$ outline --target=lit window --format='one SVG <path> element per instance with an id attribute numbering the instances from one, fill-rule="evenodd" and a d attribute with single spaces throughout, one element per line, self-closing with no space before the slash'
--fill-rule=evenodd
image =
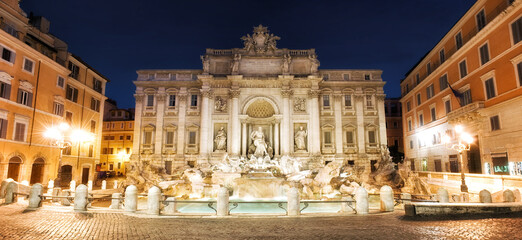
<path id="1" fill-rule="evenodd" d="M 57 78 L 57 86 L 61 88 L 64 88 L 65 80 L 63 77 L 59 76 Z"/>
<path id="2" fill-rule="evenodd" d="M 54 114 L 59 116 L 63 116 L 64 109 L 64 105 L 60 103 L 56 102 L 54 102 L 54 106 L 53 111 Z"/>
<path id="3" fill-rule="evenodd" d="M 25 58 L 24 59 L 23 70 L 29 73 L 33 74 L 34 72 L 34 66 L 35 62 L 29 59 Z"/>
<path id="4" fill-rule="evenodd" d="M 16 123 L 15 127 L 14 140 L 15 141 L 25 141 L 25 134 L 26 124 L 22 123 Z"/>
<path id="5" fill-rule="evenodd" d="M 18 95 L 17 102 L 24 105 L 31 107 L 32 105 L 32 98 L 33 94 L 24 90 L 20 89 L 18 91 Z"/>

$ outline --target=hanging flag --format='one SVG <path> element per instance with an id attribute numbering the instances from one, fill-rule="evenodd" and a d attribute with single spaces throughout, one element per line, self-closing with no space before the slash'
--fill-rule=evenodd
<path id="1" fill-rule="evenodd" d="M 459 104 L 462 108 L 463 104 L 463 94 L 452 88 L 451 85 L 447 79 L 446 80 L 446 81 L 453 94 L 457 99 L 459 103 Z"/>

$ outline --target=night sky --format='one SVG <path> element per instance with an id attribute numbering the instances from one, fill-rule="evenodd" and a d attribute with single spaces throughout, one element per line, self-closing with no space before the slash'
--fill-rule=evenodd
<path id="1" fill-rule="evenodd" d="M 127 0 L 23 0 L 20 5 L 25 12 L 43 16 L 51 21 L 51 33 L 68 43 L 69 51 L 79 56 L 112 81 L 107 86 L 106 96 L 117 101 L 120 108 L 134 107 L 134 86 L 132 81 L 137 79 L 136 70 L 143 69 L 201 69 L 200 55 L 204 54 L 206 48 L 225 49 L 242 47 L 241 36 L 252 33 L 252 27 L 261 24 L 267 26 L 271 33 L 281 37 L 277 48 L 302 49 L 315 48 L 321 63 L 320 69 L 382 69 L 387 97 L 400 97 L 399 82 L 413 65 L 442 38 L 463 14 L 471 7 L 475 0 L 405 0 L 395 1 L 385 0 L 363 1 L 221 1 Z"/>

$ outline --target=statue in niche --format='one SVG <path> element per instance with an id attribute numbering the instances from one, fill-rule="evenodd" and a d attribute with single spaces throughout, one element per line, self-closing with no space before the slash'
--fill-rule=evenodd
<path id="1" fill-rule="evenodd" d="M 290 54 L 286 54 L 282 57 L 284 57 L 283 61 L 282 70 L 283 74 L 288 74 L 289 72 L 289 67 L 291 62 L 291 58 Z"/>
<path id="2" fill-rule="evenodd" d="M 311 55 L 309 55 L 309 58 L 311 62 L 311 66 L 310 70 L 312 74 L 316 73 L 318 72 L 318 68 L 320 65 L 320 63 L 315 54 Z"/>
<path id="3" fill-rule="evenodd" d="M 218 112 L 225 112 L 227 107 L 227 105 L 226 100 L 222 98 L 219 96 L 218 95 L 215 99 L 215 110 Z"/>
<path id="4" fill-rule="evenodd" d="M 294 111 L 297 112 L 302 112 L 306 111 L 306 99 L 302 98 L 295 98 L 294 101 Z"/>
<path id="5" fill-rule="evenodd" d="M 267 149 L 267 145 L 265 141 L 265 137 L 261 127 L 258 127 L 258 130 L 253 131 L 250 136 L 251 139 L 255 148 L 253 155 L 257 158 L 261 158 L 268 154 Z"/>
<path id="6" fill-rule="evenodd" d="M 209 73 L 210 67 L 210 61 L 209 57 L 205 55 L 206 56 L 200 56 L 200 57 L 202 61 L 203 69 L 203 73 Z"/>
<path id="7" fill-rule="evenodd" d="M 306 150 L 306 142 L 307 132 L 304 128 L 303 126 L 300 126 L 298 131 L 295 134 L 295 139 L 294 137 L 295 145 L 295 149 L 298 150 Z"/>
<path id="8" fill-rule="evenodd" d="M 214 140 L 214 141 L 216 145 L 216 150 L 226 150 L 226 138 L 227 140 L 225 129 L 224 131 L 224 127 L 221 127 L 218 131 Z"/>
<path id="9" fill-rule="evenodd" d="M 231 70 L 232 74 L 238 74 L 239 72 L 239 64 L 241 59 L 241 55 L 239 54 L 235 54 L 233 60 L 233 62 L 231 66 Z"/>

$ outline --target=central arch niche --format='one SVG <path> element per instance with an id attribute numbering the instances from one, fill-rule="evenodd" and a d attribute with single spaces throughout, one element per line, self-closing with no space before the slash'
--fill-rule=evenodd
<path id="1" fill-rule="evenodd" d="M 270 103 L 264 99 L 258 99 L 248 106 L 246 113 L 249 117 L 254 118 L 267 118 L 273 116 L 275 113 L 275 111 L 271 103 Z"/>
<path id="2" fill-rule="evenodd" d="M 251 137 L 251 133 L 261 127 L 268 147 L 268 151 L 271 158 L 279 155 L 279 137 L 280 128 L 279 127 L 280 112 L 277 105 L 274 100 L 267 96 L 254 96 L 247 101 L 243 108 L 242 132 L 241 155 L 250 158 L 250 154 L 256 149 L 252 147 L 253 143 Z"/>

